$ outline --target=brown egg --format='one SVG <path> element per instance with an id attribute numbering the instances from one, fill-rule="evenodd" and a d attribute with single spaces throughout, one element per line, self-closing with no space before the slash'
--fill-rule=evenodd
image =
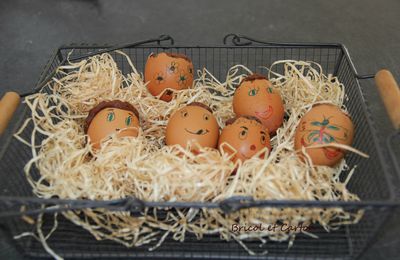
<path id="1" fill-rule="evenodd" d="M 219 127 L 217 121 L 213 115 L 211 109 L 202 103 L 194 102 L 175 112 L 168 121 L 166 131 L 166 144 L 170 146 L 177 144 L 185 148 L 189 142 L 196 141 L 203 147 L 215 148 L 217 145 L 219 134 Z"/>
<path id="2" fill-rule="evenodd" d="M 321 104 L 315 106 L 302 117 L 296 130 L 295 137 L 295 149 L 300 150 L 302 146 L 307 147 L 313 145 L 335 143 L 349 145 L 351 145 L 354 134 L 354 127 L 349 115 L 344 112 L 337 106 L 329 104 Z M 345 152 L 344 150 L 332 147 L 324 147 L 320 148 L 306 148 L 306 152 L 310 157 L 314 165 L 320 165 L 333 166 L 339 162 L 343 157 Z M 301 157 L 303 156 L 299 153 Z"/>
<path id="3" fill-rule="evenodd" d="M 90 110 L 88 116 L 85 121 L 85 132 L 89 136 L 89 140 L 94 149 L 100 148 L 101 141 L 114 133 L 118 133 L 117 136 L 120 137 L 130 136 L 135 137 L 138 135 L 139 121 L 139 114 L 135 108 L 130 103 L 117 100 L 111 101 L 103 101 L 95 107 Z"/>
<path id="4" fill-rule="evenodd" d="M 232 159 L 233 161 L 240 160 L 244 161 L 252 157 L 258 152 L 266 147 L 268 147 L 271 151 L 270 137 L 266 128 L 262 125 L 261 121 L 256 118 L 252 116 L 242 116 L 232 120 L 232 123 L 228 122 L 226 126 L 222 131 L 218 143 L 219 148 L 229 153 L 229 147 L 222 143 L 226 143 L 233 147 L 236 151 L 235 155 Z"/>
<path id="5" fill-rule="evenodd" d="M 277 91 L 272 88 L 272 84 L 264 76 L 257 74 L 253 74 L 244 79 L 236 90 L 233 99 L 233 110 L 237 116 L 250 115 L 257 117 L 269 131 L 269 133 L 275 133 L 278 128 L 282 125 L 284 116 L 284 108 L 281 96 Z"/>
<path id="6" fill-rule="evenodd" d="M 157 54 L 151 54 L 146 63 L 144 73 L 145 82 L 148 82 L 147 88 L 153 96 L 157 96 L 163 92 L 167 88 L 177 90 L 187 89 L 192 86 L 193 80 L 193 65 L 190 59 L 186 56 L 182 54 L 170 53 L 161 53 Z M 173 96 L 173 91 L 169 90 L 166 90 L 160 99 L 169 102 Z"/>

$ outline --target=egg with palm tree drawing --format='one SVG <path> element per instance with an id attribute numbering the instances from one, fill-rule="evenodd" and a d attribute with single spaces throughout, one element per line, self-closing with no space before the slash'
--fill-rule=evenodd
<path id="1" fill-rule="evenodd" d="M 354 126 L 350 117 L 347 113 L 341 110 L 338 106 L 331 104 L 320 104 L 311 108 L 301 119 L 297 127 L 295 135 L 295 148 L 298 152 L 299 156 L 304 160 L 304 155 L 300 151 L 302 147 L 305 147 L 306 152 L 311 159 L 314 165 L 334 166 L 344 157 L 345 151 L 337 147 L 330 146 L 315 148 L 307 148 L 313 145 L 321 145 L 338 144 L 351 145 L 354 137 Z"/>

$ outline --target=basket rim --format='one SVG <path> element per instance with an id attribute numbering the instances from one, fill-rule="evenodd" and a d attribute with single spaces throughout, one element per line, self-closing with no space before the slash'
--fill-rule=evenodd
<path id="1" fill-rule="evenodd" d="M 249 208 L 281 208 L 285 207 L 292 208 L 331 208 L 338 207 L 349 210 L 358 210 L 387 209 L 400 207 L 400 201 L 380 201 L 374 200 L 352 201 L 336 201 L 320 200 L 316 201 L 308 200 L 256 200 L 249 196 L 233 196 L 217 202 L 207 202 L 159 201 L 147 201 L 138 199 L 134 197 L 127 197 L 122 199 L 106 200 L 74 199 L 45 198 L 31 197 L 0 196 L 0 202 L 9 205 L 15 204 L 20 205 L 37 205 L 38 207 L 44 205 L 56 204 L 56 207 L 35 209 L 23 211 L 14 211 L 0 212 L 0 218 L 11 217 L 25 215 L 36 215 L 46 213 L 52 213 L 86 209 L 97 209 L 101 208 L 116 212 L 117 211 L 122 211 L 134 213 L 139 213 L 149 208 L 158 208 L 166 210 L 171 209 L 182 209 L 186 208 L 201 209 L 220 209 L 226 214 Z"/>

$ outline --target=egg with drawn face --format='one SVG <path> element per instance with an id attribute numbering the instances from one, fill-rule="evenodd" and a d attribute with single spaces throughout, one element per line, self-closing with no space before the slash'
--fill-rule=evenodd
<path id="1" fill-rule="evenodd" d="M 178 110 L 172 115 L 167 124 L 166 131 L 166 144 L 170 146 L 176 144 L 186 148 L 190 142 L 197 142 L 200 146 L 205 147 L 215 148 L 217 145 L 219 134 L 219 127 L 217 121 L 210 108 L 203 104 L 198 102 L 194 102 Z"/>
<path id="2" fill-rule="evenodd" d="M 112 134 L 116 133 L 118 137 L 124 137 L 128 136 L 135 137 L 138 135 L 139 125 L 139 113 L 130 103 L 117 100 L 111 101 L 104 101 L 100 103 L 95 107 L 90 110 L 85 122 L 85 133 L 88 135 L 90 143 L 95 150 L 100 148 L 101 142 L 109 138 Z"/>
<path id="3" fill-rule="evenodd" d="M 264 76 L 257 74 L 253 74 L 244 79 L 236 90 L 233 99 L 233 111 L 237 116 L 248 115 L 257 117 L 268 130 L 270 134 L 275 133 L 278 128 L 282 125 L 284 117 L 284 108 L 282 99 L 280 95 L 272 86 L 271 82 L 267 80 Z"/>
<path id="4" fill-rule="evenodd" d="M 159 99 L 169 102 L 172 99 L 174 90 L 180 91 L 178 90 L 186 89 L 192 86 L 194 75 L 193 65 L 191 60 L 186 55 L 174 53 L 166 53 L 165 52 L 156 54 L 154 53 L 150 55 L 146 63 L 144 71 L 144 77 L 149 91 L 153 96 L 157 96 L 163 93 Z"/>
<path id="5" fill-rule="evenodd" d="M 238 160 L 244 161 L 252 157 L 261 150 L 267 147 L 269 151 L 271 150 L 270 137 L 267 130 L 257 118 L 250 116 L 242 116 L 228 121 L 226 126 L 222 129 L 218 143 L 219 149 L 229 153 L 227 154 L 237 152 L 232 159 L 234 162 Z M 229 146 L 230 146 L 237 151 L 233 151 Z"/>
<path id="6" fill-rule="evenodd" d="M 354 134 L 354 127 L 349 115 L 343 111 L 337 106 L 330 104 L 320 104 L 312 107 L 301 119 L 296 129 L 295 136 L 295 148 L 298 152 L 300 158 L 304 159 L 304 156 L 301 152 L 302 147 L 305 147 L 306 152 L 312 161 L 314 165 L 335 166 L 344 156 L 345 151 L 341 149 L 334 147 L 306 148 L 313 145 L 324 145 L 332 143 L 351 145 Z"/>

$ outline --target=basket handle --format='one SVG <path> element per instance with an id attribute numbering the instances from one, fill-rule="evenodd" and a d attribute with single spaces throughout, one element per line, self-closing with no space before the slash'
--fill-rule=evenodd
<path id="1" fill-rule="evenodd" d="M 393 125 L 396 130 L 400 129 L 400 90 L 398 85 L 395 79 L 390 71 L 384 69 L 377 72 L 375 76 L 375 82 L 388 114 L 391 121 Z"/>
<path id="2" fill-rule="evenodd" d="M 170 45 L 174 45 L 175 42 L 173 38 L 169 35 L 160 35 L 159 37 L 137 42 L 113 46 L 108 48 L 93 52 L 78 56 L 79 57 L 70 58 L 69 61 L 75 61 L 91 57 L 97 55 L 127 48 L 130 48 L 150 43 L 158 42 L 156 43 L 161 46 L 161 42 L 169 41 Z M 67 57 L 66 56 L 62 62 L 61 60 L 61 64 L 65 63 L 67 61 Z"/>
<path id="3" fill-rule="evenodd" d="M 0 136 L 4 132 L 13 116 L 14 113 L 18 107 L 18 106 L 20 102 L 20 96 L 18 93 L 14 92 L 7 92 L 2 98 L 0 101 Z"/>

